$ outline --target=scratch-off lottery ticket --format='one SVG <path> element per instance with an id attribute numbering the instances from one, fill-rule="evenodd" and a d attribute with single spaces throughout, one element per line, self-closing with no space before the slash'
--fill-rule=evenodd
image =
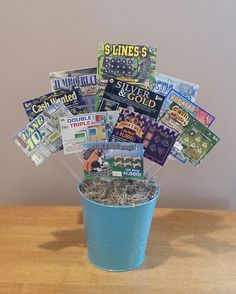
<path id="1" fill-rule="evenodd" d="M 158 94 L 166 96 L 169 92 L 171 89 L 175 90 L 183 96 L 189 100 L 194 101 L 197 97 L 199 89 L 199 85 L 186 81 L 178 79 L 177 78 L 166 75 L 159 73 L 157 76 L 155 85 L 154 92 L 158 93 Z"/>
<path id="2" fill-rule="evenodd" d="M 162 110 L 161 112 L 167 111 L 169 108 L 171 103 L 174 102 L 181 106 L 184 109 L 189 112 L 192 116 L 198 120 L 203 124 L 208 127 L 212 124 L 215 119 L 216 118 L 198 105 L 189 100 L 184 97 L 179 93 L 174 90 L 171 90 L 165 99 L 162 106 Z"/>
<path id="3" fill-rule="evenodd" d="M 170 153 L 173 146 L 179 134 L 176 132 L 162 125 L 157 125 L 159 124 L 155 122 L 149 126 L 146 130 L 144 134 L 142 140 L 143 145 L 144 143 L 144 150 L 145 148 L 144 157 L 145 157 L 154 162 L 162 166 L 163 166 L 166 161 L 167 158 Z"/>
<path id="4" fill-rule="evenodd" d="M 86 104 L 85 105 L 85 101 L 81 96 L 79 89 L 76 89 L 72 90 L 60 90 L 46 94 L 30 100 L 23 102 L 23 106 L 28 117 L 30 121 L 34 119 L 35 118 L 47 108 L 53 104 L 56 100 L 60 100 L 69 110 L 71 114 L 76 115 L 80 113 L 84 113 L 88 112 L 88 108 Z"/>
<path id="5" fill-rule="evenodd" d="M 178 141 L 183 147 L 184 148 L 180 151 L 181 155 L 194 165 L 196 166 L 200 164 L 204 158 L 211 150 L 220 140 L 221 139 L 217 136 L 210 130 L 201 123 L 195 119 L 193 119 L 192 123 L 188 126 L 186 128 L 182 134 L 179 138 Z"/>
<path id="6" fill-rule="evenodd" d="M 132 83 L 150 90 L 152 90 L 155 85 L 157 70 L 156 66 L 157 56 L 157 48 L 152 46 L 141 45 L 121 44 L 117 44 L 103 43 L 99 45 L 98 55 L 97 78 L 96 107 L 97 111 L 107 83 L 109 77 L 117 78 L 126 82 Z"/>
<path id="7" fill-rule="evenodd" d="M 110 136 L 119 116 L 119 111 L 106 111 L 104 112 L 99 112 L 89 113 L 81 115 L 62 118 L 60 120 L 61 131 L 63 143 L 64 154 L 69 154 L 78 152 L 82 152 L 83 147 L 83 143 L 87 142 L 102 141 L 108 141 Z"/>
<path id="8" fill-rule="evenodd" d="M 113 130 L 110 140 L 111 141 L 127 142 L 140 143 L 142 140 L 143 135 L 150 122 L 154 121 L 153 120 L 146 117 L 137 113 L 126 110 L 123 110 L 120 114 L 116 124 Z"/>
<path id="9" fill-rule="evenodd" d="M 128 179 L 139 180 L 143 179 L 143 144 L 137 144 L 121 142 L 98 142 L 94 143 L 90 142 L 84 144 L 83 158 L 84 160 L 84 173 L 85 179 L 103 178 L 107 179 L 111 178 Z"/>
<path id="10" fill-rule="evenodd" d="M 50 106 L 29 123 L 26 127 L 16 134 L 14 138 L 14 142 L 19 146 L 26 155 L 32 159 L 37 166 L 42 163 L 45 159 L 54 153 L 62 148 L 62 140 L 60 130 L 59 118 L 72 115 L 69 111 L 61 101 L 58 100 Z"/>
<path id="11" fill-rule="evenodd" d="M 120 110 L 127 109 L 131 111 L 135 112 L 157 119 L 163 102 L 164 101 L 164 97 L 157 94 L 148 90 L 141 88 L 135 85 L 124 82 L 113 78 L 109 78 L 104 94 L 99 107 L 99 111 L 114 110 Z"/>
<path id="12" fill-rule="evenodd" d="M 97 79 L 96 76 L 97 68 L 87 68 L 85 69 L 78 69 L 61 71 L 57 72 L 53 72 L 49 74 L 51 83 L 51 87 L 53 91 L 56 91 L 60 89 L 68 89 L 70 90 L 79 88 L 80 91 L 82 96 L 85 100 L 88 107 L 89 112 L 93 112 L 95 109 L 95 99 Z"/>

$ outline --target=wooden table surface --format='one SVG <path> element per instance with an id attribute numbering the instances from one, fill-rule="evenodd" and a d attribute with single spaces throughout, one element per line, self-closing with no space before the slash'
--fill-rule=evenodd
<path id="1" fill-rule="evenodd" d="M 74 293 L 208 293 L 236 293 L 236 213 L 223 211 L 186 210 L 168 209 L 156 209 L 152 224 L 151 234 L 148 245 L 145 262 L 142 266 L 132 271 L 118 273 L 102 271 L 96 268 L 89 263 L 86 256 L 86 248 L 82 216 L 82 211 L 80 207 L 60 207 L 52 206 L 20 207 L 0 207 L 0 293 L 48 294 L 55 293 L 63 294 Z"/>

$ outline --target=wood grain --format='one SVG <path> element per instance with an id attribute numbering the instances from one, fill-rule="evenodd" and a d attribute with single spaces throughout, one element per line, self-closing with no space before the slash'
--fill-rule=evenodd
<path id="1" fill-rule="evenodd" d="M 106 272 L 95 268 L 87 261 L 82 216 L 82 211 L 80 207 L 58 207 L 39 206 L 35 207 L 0 207 L 0 293 L 42 294 L 61 293 L 236 293 L 236 212 L 193 210 L 156 209 L 152 224 L 152 228 L 147 250 L 145 263 L 140 267 L 132 271 L 120 273 Z"/>

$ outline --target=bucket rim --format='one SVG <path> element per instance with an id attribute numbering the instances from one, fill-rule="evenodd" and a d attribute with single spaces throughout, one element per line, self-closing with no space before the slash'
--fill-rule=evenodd
<path id="1" fill-rule="evenodd" d="M 84 193 L 80 190 L 80 184 L 82 183 L 81 181 L 78 185 L 78 191 L 81 197 L 85 200 L 92 203 L 93 204 L 103 207 L 107 207 L 119 209 L 132 208 L 148 205 L 153 202 L 157 200 L 157 199 L 160 195 L 160 188 L 161 187 L 157 186 L 156 194 L 154 198 L 146 202 L 138 204 L 130 205 L 124 205 L 124 206 L 105 204 L 96 202 L 86 197 Z"/>

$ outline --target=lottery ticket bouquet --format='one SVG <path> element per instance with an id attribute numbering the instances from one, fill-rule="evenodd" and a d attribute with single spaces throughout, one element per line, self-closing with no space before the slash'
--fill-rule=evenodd
<path id="1" fill-rule="evenodd" d="M 220 139 L 209 128 L 215 120 L 214 116 L 195 103 L 199 89 L 199 85 L 157 73 L 157 50 L 154 46 L 104 43 L 99 46 L 97 68 L 69 70 L 50 73 L 51 92 L 30 100 L 24 101 L 23 105 L 29 120 L 28 125 L 15 135 L 14 141 L 37 166 L 50 156 L 63 149 L 64 154 L 75 154 L 83 167 L 84 177 L 80 182 L 78 188 L 82 201 L 89 259 L 96 267 L 110 271 L 126 271 L 137 267 L 143 262 L 153 213 L 159 194 L 159 187 L 152 178 L 160 166 L 164 166 L 167 158 L 176 159 L 176 164 L 181 163 L 198 166 Z M 156 165 L 156 171 L 149 176 L 147 171 L 150 164 Z"/>

